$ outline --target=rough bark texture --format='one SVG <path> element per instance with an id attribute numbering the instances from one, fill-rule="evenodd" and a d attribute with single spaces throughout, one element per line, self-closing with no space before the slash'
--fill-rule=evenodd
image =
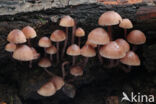
<path id="1" fill-rule="evenodd" d="M 47 102 L 58 104 L 62 104 L 64 101 L 68 103 L 77 104 L 104 104 L 103 96 L 117 95 L 121 94 L 121 90 L 125 89 L 128 93 L 136 89 L 134 88 L 141 88 L 138 90 L 144 90 L 149 88 L 153 88 L 156 83 L 156 79 L 153 75 L 154 75 L 156 66 L 155 65 L 156 58 L 155 54 L 156 48 L 155 43 L 156 35 L 155 37 L 156 29 L 155 31 L 156 23 L 156 19 L 155 14 L 147 18 L 146 16 L 147 14 L 140 14 L 142 10 L 141 8 L 150 8 L 147 4 L 125 5 L 118 5 L 114 6 L 108 5 L 104 5 L 95 3 L 85 4 L 81 4 L 83 0 L 75 3 L 74 0 L 70 0 L 70 6 L 65 6 L 69 4 L 62 3 L 64 6 L 55 6 L 56 8 L 52 8 L 53 6 L 50 6 L 46 9 L 32 9 L 30 13 L 29 10 L 25 9 L 25 14 L 22 10 L 20 11 L 16 11 L 17 9 L 12 10 L 12 12 L 1 11 L 5 8 L 1 9 L 0 22 L 0 84 L 0 93 L 0 98 L 7 102 L 13 102 L 16 104 L 21 104 L 21 100 L 27 104 L 32 104 L 33 101 L 40 104 L 50 104 Z M 124 18 L 128 18 L 132 21 L 134 25 L 134 29 L 139 29 L 145 32 L 147 39 L 147 44 L 140 47 L 137 52 L 141 58 L 143 62 L 142 66 L 138 68 L 133 72 L 129 74 L 124 73 L 119 71 L 119 67 L 112 69 L 117 71 L 112 72 L 103 67 L 103 65 L 99 65 L 97 59 L 90 60 L 86 69 L 86 74 L 75 81 L 73 83 L 77 88 L 80 92 L 78 92 L 78 96 L 76 99 L 72 100 L 68 98 L 60 92 L 59 92 L 53 97 L 46 99 L 36 94 L 36 90 L 44 83 L 50 79 L 51 77 L 44 72 L 43 69 L 38 67 L 35 60 L 32 70 L 28 68 L 28 63 L 14 61 L 10 56 L 10 54 L 4 51 L 4 47 L 7 42 L 6 39 L 7 35 L 11 30 L 16 28 L 21 29 L 25 26 L 29 25 L 35 28 L 39 37 L 31 41 L 34 47 L 39 51 L 43 53 L 42 49 L 37 47 L 38 39 L 43 36 L 48 36 L 56 29 L 65 29 L 58 26 L 59 21 L 61 17 L 65 15 L 69 15 L 73 17 L 76 21 L 77 25 L 85 29 L 86 35 L 93 29 L 98 26 L 97 22 L 100 15 L 104 12 L 109 10 L 113 10 L 119 13 Z M 113 30 L 113 34 L 117 36 L 118 35 L 122 34 L 123 30 L 114 25 Z M 54 67 L 50 68 L 51 71 L 61 76 L 60 68 L 54 65 Z M 85 2 L 96 2 L 93 0 L 85 0 Z M 41 99 L 39 100 L 34 100 L 29 103 L 30 99 Z M 143 19 L 140 19 L 141 16 L 145 16 Z M 147 74 L 146 71 L 153 71 Z M 143 69 L 143 72 L 137 69 Z M 148 78 L 144 77 L 146 73 Z M 132 79 L 128 79 L 132 76 L 134 76 Z M 81 60 L 82 56 L 77 59 Z M 146 81 L 146 85 L 142 86 Z M 86 85 L 85 88 L 81 86 Z M 8 90 L 7 94 L 4 92 Z M 48 5 L 50 2 L 47 0 Z M 154 14 L 155 12 L 149 12 Z M 148 87 L 144 89 L 144 86 Z M 96 98 L 97 95 L 100 98 Z M 82 42 L 84 43 L 85 38 Z M 19 2 L 15 0 L 14 2 Z M 57 3 L 56 1 L 52 3 Z M 34 0 L 30 0 L 31 2 Z M 139 76 L 136 74 L 140 74 Z M 146 68 L 143 67 L 146 66 Z"/>

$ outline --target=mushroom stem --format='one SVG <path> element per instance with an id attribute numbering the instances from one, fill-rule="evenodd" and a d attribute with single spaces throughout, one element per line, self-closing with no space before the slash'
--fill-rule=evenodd
<path id="1" fill-rule="evenodd" d="M 50 59 L 52 62 L 53 58 L 53 55 L 51 53 L 50 55 Z"/>
<path id="2" fill-rule="evenodd" d="M 73 65 L 75 65 L 76 60 L 76 56 L 73 56 L 72 66 Z"/>
<path id="3" fill-rule="evenodd" d="M 44 55 L 46 58 L 46 48 L 44 48 Z"/>
<path id="4" fill-rule="evenodd" d="M 98 58 L 101 64 L 103 63 L 103 60 L 99 52 L 100 48 L 100 45 L 96 46 L 98 47 Z"/>
<path id="5" fill-rule="evenodd" d="M 108 31 L 111 42 L 113 37 L 112 36 L 112 31 L 111 26 L 108 26 Z"/>
<path id="6" fill-rule="evenodd" d="M 80 44 L 81 40 L 79 36 L 78 39 L 78 44 L 80 48 L 81 42 Z"/>
<path id="7" fill-rule="evenodd" d="M 70 64 L 68 63 L 70 62 L 66 61 L 62 63 L 62 69 L 61 67 L 62 71 L 62 75 L 63 79 L 65 78 L 66 74 L 65 69 L 65 65 Z"/>
<path id="8" fill-rule="evenodd" d="M 57 65 L 59 62 L 59 42 L 56 43 L 57 47 Z"/>
<path id="9" fill-rule="evenodd" d="M 32 61 L 33 60 L 29 61 L 29 67 L 31 70 L 32 66 Z"/>
<path id="10" fill-rule="evenodd" d="M 66 41 L 65 39 L 63 50 L 62 49 L 61 59 L 63 59 L 65 51 L 67 46 L 68 38 L 68 27 L 66 27 Z"/>
<path id="11" fill-rule="evenodd" d="M 44 68 L 44 70 L 47 74 L 51 76 L 56 76 L 51 72 L 46 69 L 48 68 Z"/>
<path id="12" fill-rule="evenodd" d="M 126 40 L 127 34 L 127 29 L 124 29 L 124 36 Z"/>
<path id="13" fill-rule="evenodd" d="M 73 28 L 72 29 L 72 44 L 74 44 L 75 39 L 74 39 L 76 28 L 76 21 L 75 24 Z"/>

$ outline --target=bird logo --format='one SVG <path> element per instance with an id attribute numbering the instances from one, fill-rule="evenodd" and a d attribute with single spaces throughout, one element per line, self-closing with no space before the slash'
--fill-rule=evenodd
<path id="1" fill-rule="evenodd" d="M 123 98 L 122 98 L 121 102 L 125 100 L 126 101 L 132 102 L 130 100 L 125 92 L 121 93 L 123 94 Z"/>

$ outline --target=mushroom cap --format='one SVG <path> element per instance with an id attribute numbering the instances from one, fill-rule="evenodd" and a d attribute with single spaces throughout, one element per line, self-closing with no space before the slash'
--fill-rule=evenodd
<path id="1" fill-rule="evenodd" d="M 65 83 L 63 79 L 64 78 L 62 78 L 58 76 L 54 76 L 51 81 L 54 85 L 56 90 L 60 90 L 64 85 Z"/>
<path id="2" fill-rule="evenodd" d="M 70 16 L 63 16 L 65 17 L 61 18 L 59 25 L 63 27 L 72 27 L 76 24 L 75 23 L 74 19 Z"/>
<path id="3" fill-rule="evenodd" d="M 46 48 L 50 47 L 51 46 L 51 42 L 49 38 L 47 37 L 42 37 L 39 41 L 38 45 L 41 47 Z"/>
<path id="4" fill-rule="evenodd" d="M 83 74 L 83 69 L 79 66 L 73 66 L 75 67 L 71 67 L 70 70 L 70 74 L 76 77 L 78 76 L 82 76 Z"/>
<path id="5" fill-rule="evenodd" d="M 20 61 L 29 61 L 34 59 L 34 55 L 32 50 L 29 46 L 25 45 L 22 45 L 16 49 L 13 54 L 13 58 Z"/>
<path id="6" fill-rule="evenodd" d="M 37 35 L 35 30 L 30 26 L 27 26 L 23 28 L 22 31 L 26 37 L 27 39 L 31 39 L 36 37 Z"/>
<path id="7" fill-rule="evenodd" d="M 142 31 L 138 30 L 134 30 L 130 32 L 127 37 L 128 42 L 132 44 L 137 45 L 144 44 L 146 42 L 146 38 L 144 33 Z"/>
<path id="8" fill-rule="evenodd" d="M 40 53 L 37 52 L 35 48 L 31 47 L 34 57 L 34 60 L 39 58 L 40 57 Z"/>
<path id="9" fill-rule="evenodd" d="M 100 51 L 100 55 L 103 57 L 111 59 L 118 59 L 123 58 L 126 54 L 124 51 L 124 49 L 114 41 L 113 41 L 108 44 L 101 47 L 99 53 Z"/>
<path id="10" fill-rule="evenodd" d="M 91 43 L 99 45 L 103 45 L 109 43 L 110 41 L 110 39 L 108 33 L 102 28 L 97 28 L 93 30 L 89 33 L 88 37 L 88 41 Z"/>
<path id="11" fill-rule="evenodd" d="M 26 42 L 26 38 L 24 34 L 21 30 L 17 29 L 15 29 L 11 31 L 8 35 L 7 40 L 12 43 L 18 44 L 25 43 Z"/>
<path id="12" fill-rule="evenodd" d="M 85 45 L 81 48 L 80 53 L 81 55 L 85 57 L 92 57 L 96 56 L 96 52 L 94 48 L 89 45 Z"/>
<path id="13" fill-rule="evenodd" d="M 37 89 L 37 92 L 39 95 L 47 97 L 50 96 L 54 95 L 56 92 L 56 90 L 54 84 L 50 81 L 48 82 L 42 86 L 38 91 Z"/>
<path id="14" fill-rule="evenodd" d="M 65 35 L 64 31 L 60 30 L 56 30 L 51 34 L 50 39 L 55 42 L 60 42 L 65 40 L 66 38 L 66 33 Z"/>
<path id="15" fill-rule="evenodd" d="M 12 43 L 8 43 L 5 47 L 5 50 L 9 52 L 14 52 L 14 51 L 16 48 L 16 44 Z"/>
<path id="16" fill-rule="evenodd" d="M 92 43 L 87 40 L 85 44 L 88 45 L 92 46 L 94 48 L 98 47 L 97 46 L 97 44 Z"/>
<path id="17" fill-rule="evenodd" d="M 124 51 L 124 52 L 128 52 L 130 50 L 130 46 L 127 41 L 121 38 L 118 39 L 114 41 L 121 47 L 123 47 Z"/>
<path id="18" fill-rule="evenodd" d="M 129 29 L 133 28 L 133 26 L 132 22 L 128 19 L 126 19 L 128 18 L 124 19 L 120 22 L 119 27 L 123 28 L 124 29 Z"/>
<path id="19" fill-rule="evenodd" d="M 47 68 L 52 66 L 51 61 L 49 59 L 44 57 L 45 58 L 43 58 L 39 61 L 38 65 L 43 68 Z"/>
<path id="20" fill-rule="evenodd" d="M 128 51 L 130 52 L 127 52 L 126 56 L 121 59 L 120 60 L 121 63 L 132 66 L 140 66 L 141 63 L 139 58 L 137 54 L 132 51 Z"/>
<path id="21" fill-rule="evenodd" d="M 72 46 L 69 46 L 66 53 L 69 55 L 73 56 L 77 56 L 80 55 L 80 47 L 78 45 L 74 44 L 70 45 Z"/>
<path id="22" fill-rule="evenodd" d="M 98 21 L 98 24 L 102 26 L 110 26 L 119 24 L 122 20 L 122 18 L 117 12 L 113 11 L 108 11 L 104 13 L 100 16 L 100 17 Z"/>
<path id="23" fill-rule="evenodd" d="M 76 33 L 74 34 L 78 37 L 82 37 L 85 36 L 85 32 L 84 29 L 83 29 L 79 27 L 79 28 L 76 29 Z"/>
<path id="24" fill-rule="evenodd" d="M 46 53 L 53 55 L 51 54 L 56 54 L 57 52 L 57 48 L 53 45 L 49 46 L 51 47 L 46 48 Z"/>

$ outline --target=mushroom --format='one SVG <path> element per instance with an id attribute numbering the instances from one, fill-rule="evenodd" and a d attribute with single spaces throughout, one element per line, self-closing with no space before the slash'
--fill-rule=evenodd
<path id="1" fill-rule="evenodd" d="M 109 66 L 107 67 L 111 68 L 115 66 L 114 62 L 114 59 L 117 59 L 123 58 L 126 54 L 125 50 L 122 46 L 121 48 L 121 44 L 120 46 L 117 42 L 114 41 L 112 41 L 106 45 L 102 46 L 99 51 L 100 55 L 103 57 L 110 59 L 113 59 L 113 60 L 111 60 Z"/>
<path id="2" fill-rule="evenodd" d="M 70 84 L 67 84 L 67 83 L 63 86 L 62 90 L 64 93 L 66 95 L 71 98 L 74 98 L 76 94 L 76 90 L 74 86 Z"/>
<path id="3" fill-rule="evenodd" d="M 51 80 L 52 83 L 54 84 L 56 91 L 61 89 L 64 85 L 65 83 L 63 78 L 55 75 Z"/>
<path id="4" fill-rule="evenodd" d="M 15 51 L 16 47 L 16 44 L 12 43 L 8 43 L 7 45 L 6 43 L 5 49 L 7 52 L 11 52 L 11 53 Z"/>
<path id="5" fill-rule="evenodd" d="M 110 39 L 108 33 L 102 28 L 97 28 L 93 30 L 89 33 L 88 38 L 88 40 L 87 41 L 93 44 L 97 44 L 98 46 L 98 51 L 100 47 L 100 45 L 105 45 L 109 43 L 110 41 Z M 103 62 L 103 61 L 100 55 L 98 54 L 99 59 L 102 64 Z"/>
<path id="6" fill-rule="evenodd" d="M 70 62 L 66 61 L 62 63 L 62 68 L 61 66 L 62 72 L 62 76 L 64 80 L 66 75 L 65 69 L 65 65 L 70 64 L 68 63 Z"/>
<path id="7" fill-rule="evenodd" d="M 124 36 L 126 40 L 127 34 L 127 29 L 129 29 L 133 28 L 133 24 L 132 23 L 129 19 L 125 18 L 126 19 L 123 19 L 119 25 L 119 27 L 123 28 L 124 30 Z"/>
<path id="8" fill-rule="evenodd" d="M 75 62 L 75 57 L 79 55 L 80 55 L 80 47 L 78 45 L 74 44 L 73 44 L 67 48 L 67 52 L 66 53 L 71 56 L 73 57 L 73 61 L 72 63 L 74 66 Z"/>
<path id="9" fill-rule="evenodd" d="M 22 45 L 18 47 L 13 53 L 13 58 L 20 61 L 32 61 L 34 59 L 34 55 L 32 50 L 29 46 L 25 45 Z M 32 66 L 30 62 L 29 64 L 29 68 L 33 67 Z"/>
<path id="10" fill-rule="evenodd" d="M 63 16 L 65 17 L 61 18 L 59 25 L 63 27 L 66 27 L 66 39 L 64 43 L 64 46 L 62 52 L 62 56 L 61 56 L 63 59 L 65 51 L 67 46 L 68 38 L 68 28 L 71 27 L 75 26 L 75 22 L 73 18 L 69 16 Z M 72 36 L 73 38 L 74 33 Z"/>
<path id="11" fill-rule="evenodd" d="M 70 68 L 70 74 L 76 77 L 78 76 L 82 76 L 83 74 L 83 69 L 79 66 L 74 66 Z"/>
<path id="12" fill-rule="evenodd" d="M 140 66 L 141 63 L 139 58 L 137 54 L 135 52 L 131 51 L 130 51 L 128 52 L 127 52 L 126 56 L 120 59 L 120 62 L 124 64 L 129 66 L 129 70 L 127 71 L 130 71 L 130 69 L 131 71 L 130 66 Z"/>
<path id="13" fill-rule="evenodd" d="M 96 52 L 94 48 L 89 45 L 85 45 L 81 48 L 80 53 L 81 55 L 85 57 L 84 67 L 85 65 L 86 67 L 87 61 L 88 63 L 88 58 L 91 57 L 92 57 L 96 56 Z"/>
<path id="14" fill-rule="evenodd" d="M 54 60 L 53 59 L 52 55 L 57 53 L 57 50 L 55 46 L 53 45 L 49 46 L 51 47 L 46 48 L 46 53 L 50 54 L 50 60 Z"/>
<path id="15" fill-rule="evenodd" d="M 44 37 L 41 38 L 38 43 L 39 46 L 44 48 L 45 54 L 46 57 L 46 48 L 50 47 L 52 45 L 50 39 L 49 38 L 44 36 Z"/>
<path id="16" fill-rule="evenodd" d="M 28 42 L 29 47 L 31 45 L 30 40 L 31 39 L 35 38 L 37 35 L 35 30 L 30 26 L 27 26 L 23 28 L 22 31 L 26 37 L 26 38 L 28 41 Z"/>
<path id="17" fill-rule="evenodd" d="M 44 69 L 48 74 L 49 72 L 47 69 L 47 68 L 52 66 L 52 65 L 49 59 L 45 57 L 41 59 L 38 64 L 40 67 L 44 68 Z"/>
<path id="18" fill-rule="evenodd" d="M 122 18 L 117 12 L 113 11 L 108 11 L 104 13 L 100 16 L 100 17 L 98 21 L 98 24 L 101 26 L 108 26 L 108 31 L 110 38 L 111 41 L 113 37 L 112 38 L 112 33 L 111 26 L 119 24 L 122 20 Z"/>
<path id="19" fill-rule="evenodd" d="M 24 43 L 26 42 L 26 38 L 24 34 L 21 30 L 17 29 L 15 29 L 11 31 L 8 35 L 7 40 L 11 43 L 19 44 Z"/>
<path id="20" fill-rule="evenodd" d="M 87 40 L 85 44 L 88 45 L 92 46 L 94 48 L 98 47 L 97 46 L 97 44 L 92 43 Z"/>
<path id="21" fill-rule="evenodd" d="M 146 36 L 145 35 L 142 31 L 138 30 L 134 30 L 130 32 L 127 37 L 127 41 L 130 43 L 134 45 L 140 45 L 145 43 L 146 41 Z M 135 51 L 136 47 L 133 47 L 133 51 Z"/>
<path id="22" fill-rule="evenodd" d="M 37 90 L 37 93 L 42 96 L 46 97 L 54 95 L 56 93 L 56 89 L 54 84 L 50 81 L 47 82 L 47 83 L 42 86 L 41 87 L 41 88 Z"/>
<path id="23" fill-rule="evenodd" d="M 66 38 L 66 34 L 61 30 L 56 30 L 51 34 L 50 39 L 55 42 L 56 42 L 57 46 L 57 63 L 59 63 L 59 42 L 61 42 L 65 40 Z"/>
<path id="24" fill-rule="evenodd" d="M 81 43 L 80 38 L 85 36 L 85 31 L 81 28 L 80 27 L 76 29 L 76 33 L 75 34 L 78 38 L 78 42 L 79 48 Z"/>

